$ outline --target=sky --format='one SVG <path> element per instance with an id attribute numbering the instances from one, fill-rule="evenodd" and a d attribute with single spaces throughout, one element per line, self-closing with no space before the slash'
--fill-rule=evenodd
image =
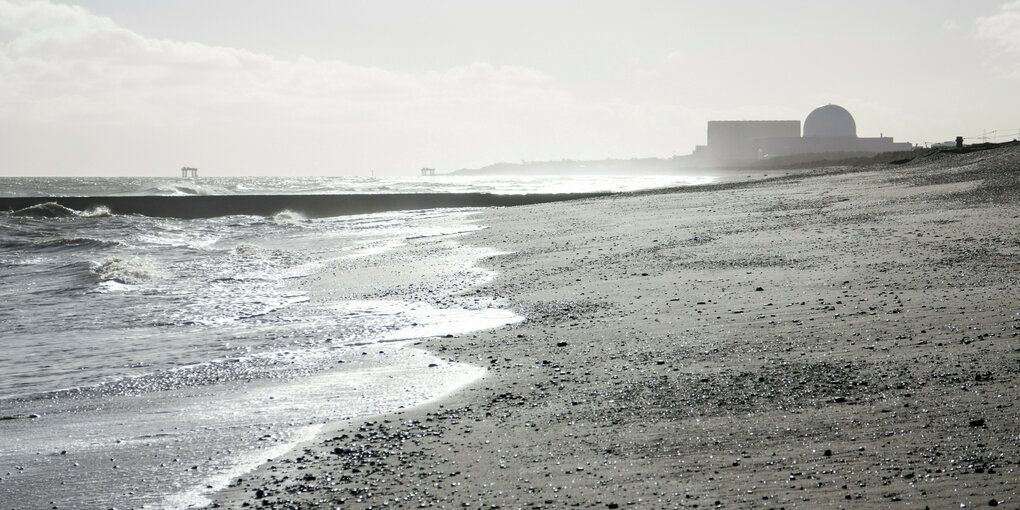
<path id="1" fill-rule="evenodd" d="M 173 176 L 185 165 L 198 167 L 201 175 L 414 175 L 424 166 L 443 172 L 500 162 L 660 157 L 688 154 L 705 141 L 707 120 L 802 120 L 816 106 L 837 103 L 855 115 L 859 136 L 887 136 L 921 145 L 966 136 L 1020 132 L 1020 0 L 958 0 L 822 2 L 817 0 L 721 0 L 710 2 L 687 0 L 435 0 L 144 0 L 0 0 L 0 176 Z"/>

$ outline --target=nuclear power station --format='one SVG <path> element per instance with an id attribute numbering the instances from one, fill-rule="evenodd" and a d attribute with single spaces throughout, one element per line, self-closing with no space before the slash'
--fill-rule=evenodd
<path id="1" fill-rule="evenodd" d="M 800 120 L 748 121 L 709 121 L 707 129 L 707 145 L 697 147 L 694 154 L 696 159 L 713 164 L 741 164 L 771 158 L 804 154 L 838 153 L 847 154 L 870 154 L 910 150 L 914 147 L 909 143 L 897 143 L 890 137 L 864 138 L 857 137 L 856 123 L 851 114 L 841 106 L 830 104 L 814 109 L 804 121 L 802 133 Z"/>

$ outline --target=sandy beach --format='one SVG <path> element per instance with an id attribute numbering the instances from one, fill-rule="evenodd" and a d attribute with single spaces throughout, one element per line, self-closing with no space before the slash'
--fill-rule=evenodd
<path id="1" fill-rule="evenodd" d="M 499 274 L 492 282 L 455 296 L 419 295 L 434 304 L 470 306 L 476 297 L 487 297 L 527 318 L 519 324 L 485 332 L 431 339 L 416 346 L 446 359 L 488 367 L 485 378 L 440 402 L 338 426 L 313 442 L 267 464 L 214 497 L 218 508 L 435 508 L 943 508 L 1020 507 L 1020 390 L 1020 144 L 969 153 L 936 153 L 899 164 L 820 169 L 749 182 L 488 210 L 477 218 L 488 229 L 460 238 L 460 242 L 506 252 L 484 262 Z"/>

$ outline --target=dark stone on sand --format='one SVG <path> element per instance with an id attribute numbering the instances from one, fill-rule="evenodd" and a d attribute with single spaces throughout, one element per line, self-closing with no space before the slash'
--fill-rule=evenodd
<path id="1" fill-rule="evenodd" d="M 29 419 L 34 419 L 39 418 L 39 415 L 32 413 L 33 414 L 16 415 L 12 415 L 0 416 L 0 420 L 6 420 Z"/>
<path id="2" fill-rule="evenodd" d="M 564 347 L 568 345 L 569 344 L 565 341 L 561 341 L 557 343 L 557 347 Z"/>
<path id="3" fill-rule="evenodd" d="M 974 419 L 969 422 L 969 426 L 974 427 L 980 427 L 984 425 L 986 421 L 982 418 L 978 418 L 980 419 Z"/>
<path id="4" fill-rule="evenodd" d="M 823 455 L 827 457 L 831 457 L 832 456 L 832 452 L 831 449 L 826 449 L 823 454 Z"/>
<path id="5" fill-rule="evenodd" d="M 994 507 L 998 506 L 999 502 L 995 499 L 992 499 L 988 501 L 988 506 Z"/>
<path id="6" fill-rule="evenodd" d="M 760 292 L 764 290 L 763 287 L 756 287 L 755 290 L 756 292 Z"/>

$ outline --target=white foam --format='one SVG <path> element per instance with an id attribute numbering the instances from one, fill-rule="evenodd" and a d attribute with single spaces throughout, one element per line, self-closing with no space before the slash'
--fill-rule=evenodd
<path id="1" fill-rule="evenodd" d="M 85 217 L 108 217 L 113 216 L 109 208 L 105 206 L 98 206 L 87 210 L 80 213 L 80 216 Z"/>
<path id="2" fill-rule="evenodd" d="M 118 257 L 105 258 L 101 263 L 90 262 L 90 271 L 101 281 L 106 282 L 110 281 L 122 284 L 136 284 L 150 280 L 154 278 L 155 272 L 150 266 L 143 261 L 138 259 L 129 259 Z"/>
<path id="3" fill-rule="evenodd" d="M 273 223 L 280 225 L 291 225 L 306 221 L 308 219 L 304 214 L 289 210 L 283 210 L 274 215 L 272 218 Z"/>

